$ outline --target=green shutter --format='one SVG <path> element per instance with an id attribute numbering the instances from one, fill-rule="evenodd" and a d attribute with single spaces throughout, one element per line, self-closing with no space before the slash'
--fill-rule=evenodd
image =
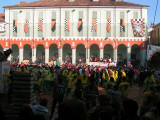
<path id="1" fill-rule="evenodd" d="M 112 12 L 108 11 L 106 13 L 106 18 L 111 18 L 111 13 Z"/>
<path id="2" fill-rule="evenodd" d="M 39 18 L 43 19 L 43 12 L 39 12 Z"/>
<path id="3" fill-rule="evenodd" d="M 79 11 L 79 19 L 83 19 L 83 11 Z"/>
<path id="4" fill-rule="evenodd" d="M 26 19 L 30 19 L 30 12 L 26 12 Z"/>
<path id="5" fill-rule="evenodd" d="M 93 11 L 92 14 L 92 18 L 97 18 L 97 11 Z"/>
<path id="6" fill-rule="evenodd" d="M 66 19 L 69 18 L 69 11 L 65 11 L 65 17 Z"/>
<path id="7" fill-rule="evenodd" d="M 56 12 L 54 10 L 52 13 L 52 19 L 56 19 Z"/>
<path id="8" fill-rule="evenodd" d="M 134 19 L 138 19 L 138 12 L 133 12 L 133 17 Z"/>
<path id="9" fill-rule="evenodd" d="M 124 19 L 125 18 L 124 13 L 125 12 L 120 12 L 120 19 Z"/>

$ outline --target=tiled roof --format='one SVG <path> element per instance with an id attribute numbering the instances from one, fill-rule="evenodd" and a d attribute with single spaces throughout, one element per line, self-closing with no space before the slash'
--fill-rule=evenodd
<path id="1" fill-rule="evenodd" d="M 97 1 L 85 0 L 76 0 L 73 2 L 69 2 L 69 0 L 59 0 L 55 1 L 51 0 L 42 0 L 38 1 L 35 1 L 27 3 L 26 2 L 22 2 L 19 4 L 10 6 L 6 6 L 3 8 L 12 7 L 42 7 L 57 6 L 126 6 L 141 7 L 149 7 L 145 5 L 136 4 L 122 1 L 120 1 L 115 2 L 115 0 L 101 0 Z"/>
<path id="2" fill-rule="evenodd" d="M 4 13 L 0 13 L 0 22 L 5 22 L 5 14 Z"/>

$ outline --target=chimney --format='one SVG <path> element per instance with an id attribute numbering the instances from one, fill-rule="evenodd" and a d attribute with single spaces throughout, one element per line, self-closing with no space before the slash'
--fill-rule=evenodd
<path id="1" fill-rule="evenodd" d="M 117 1 L 124 1 L 122 0 L 114 0 Z"/>
<path id="2" fill-rule="evenodd" d="M 22 5 L 26 4 L 26 1 L 20 1 L 20 5 Z"/>
<path id="3" fill-rule="evenodd" d="M 76 0 L 69 0 L 69 2 L 74 2 Z"/>

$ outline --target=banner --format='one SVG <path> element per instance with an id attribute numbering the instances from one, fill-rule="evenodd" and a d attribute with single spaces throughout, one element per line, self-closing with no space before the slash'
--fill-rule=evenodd
<path id="1" fill-rule="evenodd" d="M 143 37 L 145 34 L 145 28 L 144 19 L 132 19 L 131 22 L 132 22 L 133 32 L 135 37 Z"/>

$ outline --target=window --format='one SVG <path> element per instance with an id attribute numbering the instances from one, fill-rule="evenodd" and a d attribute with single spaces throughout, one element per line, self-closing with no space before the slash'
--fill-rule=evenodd
<path id="1" fill-rule="evenodd" d="M 65 36 L 69 36 L 69 29 L 66 27 L 70 25 L 69 21 L 68 23 L 70 16 L 69 15 L 69 11 L 65 11 Z"/>
<path id="2" fill-rule="evenodd" d="M 51 30 L 51 36 L 56 36 L 56 12 L 54 10 L 52 13 L 51 26 L 52 27 Z"/>
<path id="3" fill-rule="evenodd" d="M 110 19 L 111 20 L 111 13 L 112 12 L 108 11 L 106 13 L 106 18 L 107 22 L 108 22 L 108 26 L 106 26 L 106 37 L 111 37 L 111 31 L 110 31 L 107 31 L 108 27 L 109 27 L 110 27 L 110 30 L 111 30 L 111 21 L 109 21 L 107 20 Z M 110 25 L 109 23 L 110 22 Z"/>
<path id="4" fill-rule="evenodd" d="M 125 37 L 125 17 L 124 12 L 120 12 L 120 37 Z"/>
<path id="5" fill-rule="evenodd" d="M 93 11 L 92 14 L 92 36 L 95 37 L 97 36 L 97 11 Z"/>
<path id="6" fill-rule="evenodd" d="M 79 11 L 79 17 L 78 24 L 78 28 L 79 36 L 83 36 L 83 11 Z"/>
<path id="7" fill-rule="evenodd" d="M 30 35 L 30 20 L 29 22 L 30 18 L 30 12 L 26 12 L 26 15 L 25 22 L 27 22 L 27 26 L 28 32 L 25 32 L 25 37 L 29 37 Z"/>
<path id="8" fill-rule="evenodd" d="M 38 37 L 43 37 L 43 12 L 39 12 L 39 16 L 38 25 Z"/>
<path id="9" fill-rule="evenodd" d="M 133 12 L 133 19 L 138 19 L 138 12 Z"/>

